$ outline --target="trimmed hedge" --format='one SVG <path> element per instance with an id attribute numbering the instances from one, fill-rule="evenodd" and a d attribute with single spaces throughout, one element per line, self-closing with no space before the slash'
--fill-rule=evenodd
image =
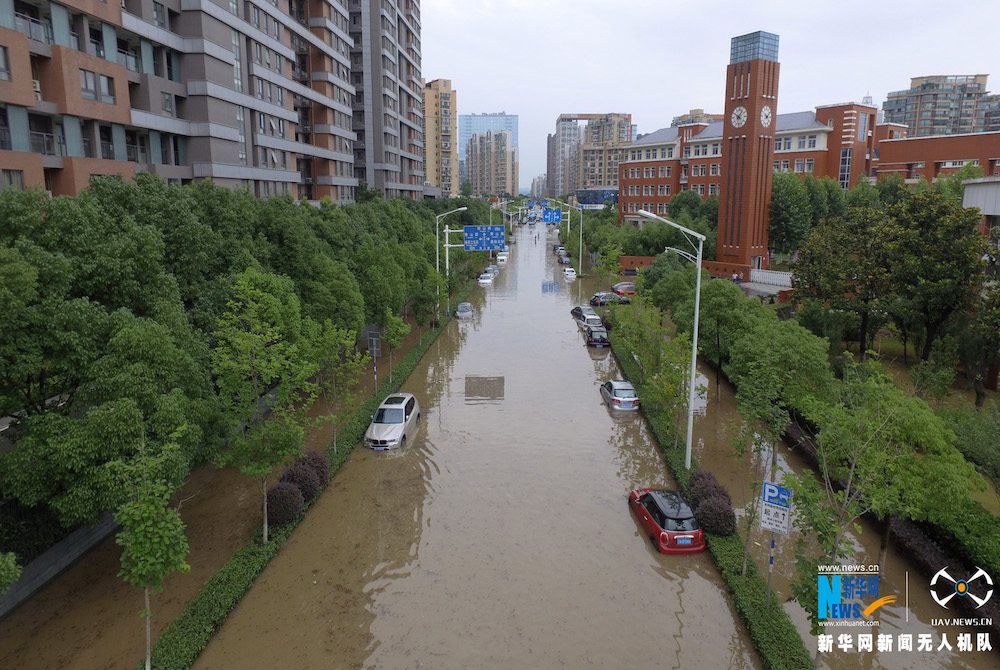
<path id="1" fill-rule="evenodd" d="M 722 536 L 729 536 L 736 532 L 736 521 L 732 504 L 728 496 L 714 495 L 701 499 L 695 511 L 695 515 L 700 525 L 706 532 Z"/>
<path id="2" fill-rule="evenodd" d="M 185 670 L 191 666 L 232 611 L 252 586 L 257 576 L 283 547 L 305 514 L 287 525 L 275 529 L 267 545 L 262 545 L 259 532 L 233 555 L 206 583 L 202 590 L 160 636 L 153 649 L 152 664 L 158 670 Z M 360 443 L 372 415 L 383 397 L 397 390 L 408 376 L 441 332 L 440 327 L 432 337 L 420 342 L 395 366 L 394 374 L 395 384 L 386 381 L 379 385 L 373 396 L 359 406 L 351 420 L 341 429 L 338 439 L 341 448 L 334 454 L 331 444 L 326 451 L 331 473 L 335 473 L 347 459 L 355 446 Z M 452 319 L 451 315 L 444 315 L 440 323 L 441 329 Z M 467 291 L 456 298 L 460 301 L 467 295 Z M 306 503 L 306 512 L 311 507 L 311 503 Z"/>
<path id="3" fill-rule="evenodd" d="M 311 468 L 319 480 L 321 486 L 325 486 L 329 480 L 330 476 L 330 464 L 326 457 L 320 453 L 315 451 L 308 451 L 295 462 L 298 464 L 304 464 Z"/>
<path id="4" fill-rule="evenodd" d="M 294 482 L 282 480 L 273 485 L 267 494 L 268 518 L 269 530 L 272 525 L 278 527 L 288 524 L 300 517 L 305 509 L 305 498 L 301 490 Z"/>
<path id="5" fill-rule="evenodd" d="M 295 463 L 285 471 L 280 481 L 292 484 L 300 490 L 304 501 L 311 501 L 316 498 L 323 488 L 323 487 L 315 471 L 305 463 Z"/>
<path id="6" fill-rule="evenodd" d="M 748 561 L 747 575 L 741 576 L 743 546 L 739 532 L 726 536 L 720 536 L 705 532 L 708 548 L 723 577 L 738 612 L 765 667 L 771 670 L 801 670 L 814 667 L 813 660 L 797 630 L 785 611 L 776 601 L 768 602 L 766 596 L 766 581 L 759 575 L 754 561 Z M 676 427 L 668 413 L 655 411 L 651 402 L 644 401 L 641 410 L 645 416 L 675 479 L 686 494 L 694 474 L 685 469 L 683 449 L 664 447 L 675 442 Z M 620 367 L 629 380 L 640 380 L 642 376 L 630 354 L 612 337 L 612 350 Z M 632 381 L 641 397 L 649 397 L 643 390 L 641 382 Z M 704 475 L 697 475 L 697 479 L 703 479 Z"/>

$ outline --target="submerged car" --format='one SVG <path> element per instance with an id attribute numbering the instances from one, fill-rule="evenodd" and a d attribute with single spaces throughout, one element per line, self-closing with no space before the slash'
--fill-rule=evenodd
<path id="1" fill-rule="evenodd" d="M 409 393 L 397 393 L 388 396 L 377 409 L 364 436 L 364 443 L 373 450 L 380 451 L 405 446 L 408 439 L 412 439 L 417 430 L 420 413 L 419 405 L 415 397 Z"/>
<path id="2" fill-rule="evenodd" d="M 633 386 L 630 382 L 619 380 L 608 381 L 601 385 L 600 390 L 602 398 L 609 408 L 616 410 L 627 410 L 631 411 L 638 410 L 640 402 Z"/>
<path id="3" fill-rule="evenodd" d="M 636 292 L 635 283 L 626 281 L 617 283 L 612 288 L 614 293 L 620 296 L 634 296 Z"/>
<path id="4" fill-rule="evenodd" d="M 478 277 L 478 283 L 482 285 L 491 285 L 495 277 L 494 273 L 488 272 L 482 272 Z"/>
<path id="5" fill-rule="evenodd" d="M 471 319 L 475 315 L 471 303 L 463 302 L 458 305 L 455 312 L 455 317 L 459 319 Z"/>
<path id="6" fill-rule="evenodd" d="M 583 315 L 587 314 L 592 315 L 596 315 L 596 311 L 588 305 L 584 304 L 574 306 L 569 313 L 576 319 L 580 319 Z"/>
<path id="7" fill-rule="evenodd" d="M 610 291 L 602 291 L 594 294 L 590 300 L 590 304 L 594 306 L 604 306 L 618 304 L 630 304 L 630 299 L 626 296 L 617 294 Z"/>
<path id="8" fill-rule="evenodd" d="M 638 517 L 644 530 L 659 552 L 667 554 L 692 553 L 703 551 L 705 547 L 704 535 L 689 505 L 677 491 L 644 488 L 631 491 L 629 495 L 629 506 Z"/>
<path id="9" fill-rule="evenodd" d="M 564 269 L 563 273 L 564 275 L 564 279 L 569 280 L 575 280 L 577 277 L 575 268 L 569 267 Z"/>
<path id="10" fill-rule="evenodd" d="M 584 330 L 585 337 L 587 345 L 592 347 L 601 348 L 610 346 L 607 330 L 601 326 L 587 326 Z"/>

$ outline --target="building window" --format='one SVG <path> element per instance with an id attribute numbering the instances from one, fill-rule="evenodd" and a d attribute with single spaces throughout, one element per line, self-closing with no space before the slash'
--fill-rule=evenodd
<path id="1" fill-rule="evenodd" d="M 776 160 L 774 161 L 773 162 L 773 168 L 774 172 L 778 172 L 780 168 L 780 161 Z"/>
<path id="2" fill-rule="evenodd" d="M 801 150 L 806 148 L 806 136 L 797 136 L 797 149 Z"/>
<path id="3" fill-rule="evenodd" d="M 0 175 L 0 192 L 10 189 L 17 190 L 24 190 L 23 171 L 19 170 L 8 170 L 4 169 Z"/>
<path id="4" fill-rule="evenodd" d="M 808 173 L 812 173 L 814 170 L 814 159 L 808 158 L 805 162 L 805 171 Z"/>
<path id="5" fill-rule="evenodd" d="M 236 118 L 239 135 L 239 147 L 238 158 L 241 165 L 247 165 L 247 151 L 246 144 L 245 123 L 244 108 L 239 106 L 236 109 Z"/>
<path id="6" fill-rule="evenodd" d="M 795 164 L 795 173 L 802 173 L 804 170 L 804 159 L 796 159 Z"/>
<path id="7" fill-rule="evenodd" d="M 115 104 L 115 90 L 113 78 L 105 75 L 100 75 L 99 77 L 101 101 L 105 103 Z"/>
<path id="8" fill-rule="evenodd" d="M 0 80 L 5 80 L 9 81 L 11 78 L 10 74 L 7 47 L 0 46 Z"/>
<path id="9" fill-rule="evenodd" d="M 167 27 L 167 13 L 164 5 L 154 1 L 153 4 L 154 18 L 154 22 L 158 27 L 166 29 Z"/>
<path id="10" fill-rule="evenodd" d="M 719 176 L 721 172 L 721 164 L 711 164 L 710 169 L 710 176 Z"/>
<path id="11" fill-rule="evenodd" d="M 780 151 L 782 147 L 782 142 L 781 138 L 776 138 L 775 141 L 774 150 L 776 151 Z"/>
<path id="12" fill-rule="evenodd" d="M 839 176 L 838 180 L 841 187 L 845 189 L 849 187 L 852 158 L 852 148 L 843 148 L 841 154 Z"/>
<path id="13" fill-rule="evenodd" d="M 667 152 L 667 158 L 673 158 L 673 156 L 674 152 L 673 147 L 668 147 Z"/>
<path id="14" fill-rule="evenodd" d="M 168 116 L 174 116 L 174 103 L 172 94 L 165 92 L 161 92 L 162 100 L 161 108 L 163 113 Z"/>
<path id="15" fill-rule="evenodd" d="M 241 63 L 242 58 L 241 51 L 241 44 L 240 35 L 236 30 L 231 30 L 231 38 L 234 55 L 234 90 L 238 92 L 243 92 L 242 68 Z M 231 4 L 231 8 L 235 5 Z"/>
<path id="16" fill-rule="evenodd" d="M 781 163 L 781 171 L 784 172 L 788 172 L 790 169 L 790 161 L 788 160 L 782 160 Z"/>
<path id="17" fill-rule="evenodd" d="M 717 184 L 710 184 L 709 187 L 709 195 L 718 195 L 719 191 L 719 185 Z"/>
<path id="18" fill-rule="evenodd" d="M 791 148 L 791 137 L 787 137 L 783 138 L 783 149 L 787 151 L 792 149 Z"/>
<path id="19" fill-rule="evenodd" d="M 81 94 L 84 99 L 93 100 L 97 100 L 97 82 L 95 73 L 88 70 L 80 69 Z"/>
<path id="20" fill-rule="evenodd" d="M 817 136 L 815 135 L 809 135 L 807 145 L 808 143 L 808 148 L 816 148 L 817 144 Z"/>

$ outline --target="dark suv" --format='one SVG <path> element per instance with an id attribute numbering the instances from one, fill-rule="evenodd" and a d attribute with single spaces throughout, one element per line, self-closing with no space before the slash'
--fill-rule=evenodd
<path id="1" fill-rule="evenodd" d="M 610 346 L 610 342 L 608 338 L 608 334 L 606 329 L 602 327 L 592 326 L 586 326 L 584 330 L 587 345 L 593 347 L 601 348 Z"/>

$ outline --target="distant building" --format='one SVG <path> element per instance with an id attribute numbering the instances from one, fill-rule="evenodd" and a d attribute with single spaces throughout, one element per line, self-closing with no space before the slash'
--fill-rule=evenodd
<path id="1" fill-rule="evenodd" d="M 532 198 L 537 198 L 545 197 L 546 193 L 547 175 L 543 174 L 533 178 L 529 194 Z"/>
<path id="2" fill-rule="evenodd" d="M 913 137 L 970 133 L 1000 130 L 1000 95 L 990 95 L 986 89 L 988 74 L 951 75 L 912 77 L 909 89 L 890 92 L 883 106 L 885 122 L 904 124 L 908 129 L 908 136 Z"/>
<path id="3" fill-rule="evenodd" d="M 519 192 L 517 149 L 513 145 L 512 132 L 504 130 L 472 134 L 466 150 L 469 178 L 474 196 L 497 195 L 505 193 L 513 195 Z"/>
<path id="4" fill-rule="evenodd" d="M 457 130 L 457 93 L 451 86 L 451 81 L 446 79 L 435 79 L 424 86 L 424 105 L 426 182 L 440 189 L 444 196 L 457 196 L 460 191 L 459 175 L 458 171 L 459 157 Z"/>
<path id="5" fill-rule="evenodd" d="M 561 114 L 557 119 L 553 144 L 548 154 L 547 173 L 551 178 L 550 195 L 558 196 L 572 193 L 581 188 L 613 186 L 617 184 L 617 165 L 621 158 L 621 149 L 631 143 L 636 130 L 632 123 L 630 114 L 608 113 L 604 114 Z M 580 127 L 579 121 L 587 121 L 586 127 Z"/>
<path id="6" fill-rule="evenodd" d="M 724 114 L 710 114 L 699 108 L 690 110 L 688 113 L 676 116 L 672 120 L 670 125 L 673 127 L 698 123 L 710 123 L 716 121 L 723 121 Z"/>
<path id="7" fill-rule="evenodd" d="M 518 148 L 518 130 L 519 120 L 518 115 L 504 112 L 496 113 L 459 114 L 458 127 L 460 177 L 461 182 L 470 180 L 466 162 L 467 158 L 466 151 L 469 141 L 473 134 L 480 134 L 490 131 L 498 131 L 502 130 L 509 131 L 512 136 L 512 144 L 514 148 Z"/>

